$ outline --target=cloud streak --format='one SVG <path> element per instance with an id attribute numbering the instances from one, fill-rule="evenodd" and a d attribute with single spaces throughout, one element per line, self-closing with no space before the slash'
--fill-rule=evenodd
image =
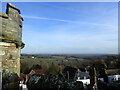
<path id="1" fill-rule="evenodd" d="M 115 26 L 108 24 L 95 23 L 91 22 L 85 22 L 75 21 L 62 19 L 51 18 L 43 17 L 33 16 L 29 16 L 23 15 L 24 18 L 33 19 L 47 20 L 55 21 L 60 22 L 71 23 L 80 24 L 84 24 L 98 26 L 105 26 L 115 28 Z"/>
<path id="2" fill-rule="evenodd" d="M 61 19 L 49 18 L 43 17 L 31 16 L 22 16 L 25 18 L 34 19 L 38 19 L 49 20 L 61 22 L 74 23 L 79 23 L 77 22 L 73 22 L 75 21 Z"/>

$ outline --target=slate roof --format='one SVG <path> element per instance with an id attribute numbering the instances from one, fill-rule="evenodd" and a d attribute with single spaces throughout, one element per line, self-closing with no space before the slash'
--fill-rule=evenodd
<path id="1" fill-rule="evenodd" d="M 77 74 L 76 72 L 75 77 L 80 77 L 80 79 L 86 79 L 84 78 L 89 79 L 90 78 L 89 73 L 90 72 L 80 72 L 78 73 Z"/>

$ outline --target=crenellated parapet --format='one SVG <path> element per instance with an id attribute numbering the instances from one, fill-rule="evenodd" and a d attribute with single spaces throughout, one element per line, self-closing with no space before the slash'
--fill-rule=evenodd
<path id="1" fill-rule="evenodd" d="M 2 21 L 2 25 L 1 23 L 0 26 L 2 29 L 1 31 L 0 29 L 0 40 L 4 41 L 2 42 L 15 43 L 17 47 L 24 47 L 24 43 L 22 41 L 22 23 L 23 19 L 20 15 L 20 10 L 15 6 L 9 3 L 7 5 L 6 13 L 0 13 L 0 20 Z"/>
<path id="2" fill-rule="evenodd" d="M 17 73 L 19 76 L 20 72 L 20 56 L 21 48 L 25 47 L 24 46 L 24 43 L 22 41 L 22 23 L 23 19 L 20 15 L 21 13 L 19 9 L 15 6 L 9 3 L 7 3 L 7 6 L 6 13 L 1 13 L 0 11 L 0 48 L 1 52 L 0 50 L 0 55 L 2 58 L 1 63 L 2 61 L 2 65 L 0 69 L 6 69 L 13 72 Z"/>

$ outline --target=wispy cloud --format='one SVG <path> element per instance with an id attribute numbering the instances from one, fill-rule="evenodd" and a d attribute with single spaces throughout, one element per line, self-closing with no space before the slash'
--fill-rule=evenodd
<path id="1" fill-rule="evenodd" d="M 62 22 L 69 23 L 82 24 L 92 25 L 97 26 L 104 26 L 111 27 L 115 28 L 115 26 L 108 24 L 104 24 L 97 22 L 99 23 L 94 22 L 96 23 L 92 22 L 83 22 L 70 20 L 63 19 L 51 18 L 43 17 L 33 16 L 29 16 L 23 15 L 24 18 L 35 19 L 49 20 L 54 21 Z"/>
<path id="2" fill-rule="evenodd" d="M 79 23 L 74 21 L 61 19 L 49 18 L 43 17 L 31 16 L 23 16 L 24 18 L 37 19 L 49 20 L 61 22 L 74 23 Z"/>
<path id="3" fill-rule="evenodd" d="M 67 53 L 89 53 L 93 52 L 98 53 L 117 53 L 117 35 L 116 27 L 115 23 L 114 26 L 110 24 L 102 24 L 99 22 L 87 22 L 89 21 L 82 22 L 69 20 L 60 19 L 43 17 L 33 16 L 24 16 L 24 18 L 33 19 L 39 19 L 46 20 L 46 23 L 48 19 L 49 20 L 61 22 L 70 23 L 66 25 L 66 24 L 54 26 L 49 29 L 47 28 L 49 32 L 40 32 L 38 29 L 38 31 L 33 28 L 28 28 L 27 26 L 27 30 L 23 32 L 26 34 L 22 36 L 25 37 L 24 40 L 24 41 L 28 42 L 26 44 L 27 48 L 26 46 L 23 50 L 23 52 L 30 51 L 28 52 L 33 52 L 38 53 L 36 52 L 42 51 L 42 53 L 58 53 L 62 52 Z M 94 27 L 96 29 L 95 31 L 91 29 L 90 28 L 90 27 Z M 33 49 L 34 47 L 34 51 L 28 49 L 32 47 Z M 33 42 L 29 42 L 29 40 L 33 41 Z M 83 25 L 84 29 L 83 27 L 79 25 L 82 25 Z M 32 45 L 32 44 L 34 41 L 34 45 Z M 116 28 L 111 28 L 111 27 L 115 27 Z M 104 32 L 102 33 L 100 34 L 100 32 Z M 99 33 L 99 34 L 95 34 L 95 33 Z M 81 30 L 80 30 L 81 28 L 83 29 Z M 40 43 L 38 42 L 39 40 L 40 42 Z M 115 33 L 112 32 L 114 31 Z M 113 40 L 114 38 L 114 42 Z M 31 30 L 32 29 L 34 30 Z M 39 48 L 40 47 L 42 48 Z M 83 50 L 84 49 L 86 50 Z"/>

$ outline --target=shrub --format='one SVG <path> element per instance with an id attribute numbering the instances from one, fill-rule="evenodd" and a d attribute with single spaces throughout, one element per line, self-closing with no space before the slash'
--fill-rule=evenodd
<path id="1" fill-rule="evenodd" d="M 7 70 L 3 70 L 2 73 L 2 89 L 4 90 L 5 89 L 6 90 L 8 88 L 9 90 L 10 87 L 15 88 L 11 86 L 9 86 L 10 83 L 14 83 L 12 85 L 17 82 L 18 82 L 19 78 L 17 74 L 13 72 L 11 72 Z M 18 87 L 17 85 L 16 87 Z"/>
<path id="2" fill-rule="evenodd" d="M 51 77 L 40 75 L 35 74 L 33 75 L 29 78 L 29 79 L 27 83 L 27 86 L 29 90 L 37 90 L 42 89 L 40 90 L 48 89 L 63 90 L 84 90 L 83 85 L 83 83 L 82 82 L 78 82 L 73 80 L 68 80 L 60 78 L 58 78 L 55 76 L 49 76 Z"/>

